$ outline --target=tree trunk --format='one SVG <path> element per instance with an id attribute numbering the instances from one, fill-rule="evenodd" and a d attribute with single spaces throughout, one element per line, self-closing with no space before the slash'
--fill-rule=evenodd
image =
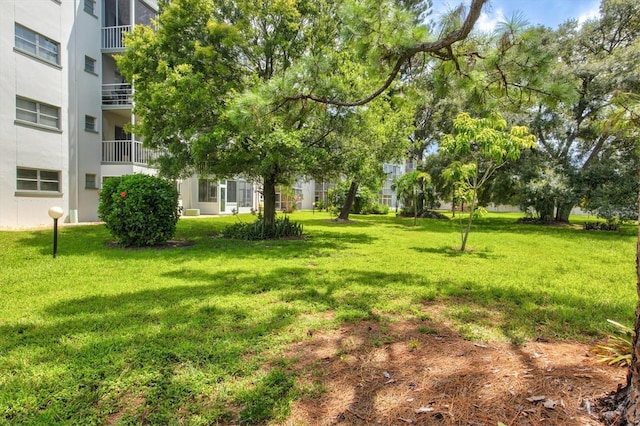
<path id="1" fill-rule="evenodd" d="M 418 204 L 418 198 L 416 193 L 414 192 L 414 204 L 414 221 L 413 226 L 415 227 L 417 224 Z M 413 190 L 415 191 L 415 189 Z"/>
<path id="2" fill-rule="evenodd" d="M 557 206 L 557 207 L 555 219 L 557 222 L 569 223 L 569 216 L 574 205 L 571 203 L 562 203 Z"/>
<path id="3" fill-rule="evenodd" d="M 468 238 L 470 231 L 474 213 L 475 211 L 478 200 L 477 199 L 477 193 L 478 183 L 477 172 L 474 176 L 474 179 L 472 188 L 473 194 L 471 202 L 471 205 L 469 209 L 469 216 L 465 233 L 462 240 L 461 251 L 465 251 Z M 476 171 L 479 169 L 476 163 Z"/>
<path id="4" fill-rule="evenodd" d="M 475 192 L 472 201 L 471 206 L 469 209 L 469 216 L 465 232 L 462 240 L 461 251 L 465 251 L 469 233 L 470 233 L 471 226 L 475 209 L 476 201 Z"/>
<path id="5" fill-rule="evenodd" d="M 545 223 L 549 223 L 553 222 L 554 218 L 554 203 L 541 203 L 538 205 L 536 205 L 536 211 L 538 212 L 540 220 Z"/>
<path id="6" fill-rule="evenodd" d="M 273 225 L 275 220 L 276 210 L 276 190 L 275 178 L 272 174 L 271 176 L 263 176 L 263 188 L 264 210 L 264 214 L 263 218 L 265 225 Z"/>
<path id="7" fill-rule="evenodd" d="M 356 181 L 352 181 L 349 189 L 344 203 L 341 209 L 340 214 L 338 218 L 340 220 L 348 221 L 351 208 L 355 200 L 356 195 L 358 187 L 358 183 Z"/>
<path id="8" fill-rule="evenodd" d="M 627 424 L 632 425 L 640 425 L 640 343 L 639 339 L 640 329 L 640 223 L 639 221 L 638 234 L 638 238 L 636 250 L 636 270 L 638 303 L 636 309 L 636 316 L 634 329 L 635 333 L 633 340 L 632 360 L 627 377 L 625 409 L 622 417 Z M 640 222 L 640 193 L 638 200 L 639 216 Z"/>
<path id="9" fill-rule="evenodd" d="M 638 299 L 636 308 L 632 354 L 632 358 L 627 375 L 627 382 L 625 387 L 619 388 L 613 397 L 612 403 L 607 405 L 613 410 L 606 412 L 601 415 L 601 419 L 606 420 L 610 418 L 617 419 L 615 424 L 620 426 L 627 425 L 640 426 L 640 343 L 639 339 L 640 331 L 640 195 L 639 193 L 638 202 L 639 216 L 638 237 L 636 249 L 636 287 Z"/>

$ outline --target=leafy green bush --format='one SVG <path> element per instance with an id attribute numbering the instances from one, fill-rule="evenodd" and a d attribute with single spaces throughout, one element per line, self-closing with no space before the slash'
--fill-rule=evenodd
<path id="1" fill-rule="evenodd" d="M 293 238 L 301 237 L 303 233 L 303 225 L 296 222 L 290 221 L 288 217 L 276 218 L 272 225 L 266 225 L 261 218 L 252 223 L 247 223 L 241 222 L 228 226 L 222 230 L 222 234 L 223 238 L 250 240 L 265 240 L 270 239 Z"/>
<path id="2" fill-rule="evenodd" d="M 374 214 L 385 215 L 389 213 L 389 206 L 379 203 L 375 203 L 371 205 L 364 208 L 362 212 L 364 214 Z"/>
<path id="3" fill-rule="evenodd" d="M 619 229 L 619 225 L 618 221 L 611 221 L 607 222 L 585 222 L 583 226 L 585 230 L 593 230 L 612 231 L 616 231 Z"/>
<path id="4" fill-rule="evenodd" d="M 105 181 L 100 192 L 100 201 L 98 212 L 100 219 L 104 221 L 106 227 L 120 245 L 141 247 L 155 245 L 165 242 L 171 238 L 175 231 L 180 212 L 178 204 L 178 192 L 173 183 L 158 177 L 140 174 L 110 178 Z"/>
<path id="5" fill-rule="evenodd" d="M 369 208 L 375 204 L 376 197 L 368 187 L 364 186 L 359 186 L 352 206 L 350 212 L 356 214 L 366 214 Z M 334 211 L 336 216 L 338 215 L 346 199 L 351 183 L 347 181 L 338 184 L 333 188 L 329 189 L 328 194 L 330 206 L 329 209 L 330 212 Z M 331 208 L 335 206 L 335 210 Z"/>
<path id="6" fill-rule="evenodd" d="M 430 210 L 419 210 L 417 216 L 417 217 L 422 218 L 440 219 L 445 220 L 451 220 L 447 216 L 443 214 L 436 211 Z M 399 213 L 395 216 L 408 217 L 414 217 L 414 212 L 412 207 L 403 207 Z"/>

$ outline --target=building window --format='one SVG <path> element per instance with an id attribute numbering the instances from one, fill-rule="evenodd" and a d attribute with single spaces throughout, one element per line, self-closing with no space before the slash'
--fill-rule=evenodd
<path id="1" fill-rule="evenodd" d="M 276 210 L 280 210 L 283 208 L 282 197 L 280 192 L 276 192 L 275 197 L 275 206 Z"/>
<path id="2" fill-rule="evenodd" d="M 57 129 L 60 129 L 60 108 L 42 103 L 18 97 L 16 97 L 16 120 L 40 125 Z"/>
<path id="3" fill-rule="evenodd" d="M 15 45 L 16 49 L 44 60 L 50 63 L 58 65 L 60 64 L 60 44 L 19 24 L 15 23 Z"/>
<path id="4" fill-rule="evenodd" d="M 392 195 L 385 194 L 381 194 L 379 199 L 379 203 L 387 206 L 392 207 Z"/>
<path id="5" fill-rule="evenodd" d="M 88 115 L 85 115 L 85 130 L 89 131 L 96 132 L 96 118 Z"/>
<path id="6" fill-rule="evenodd" d="M 227 183 L 227 199 L 226 201 L 230 203 L 236 203 L 237 201 L 237 182 L 234 180 L 228 180 Z"/>
<path id="7" fill-rule="evenodd" d="M 85 61 L 84 70 L 87 72 L 91 73 L 96 74 L 96 60 L 90 57 L 85 55 Z"/>
<path id="8" fill-rule="evenodd" d="M 37 191 L 60 192 L 60 171 L 42 170 L 21 168 L 17 168 L 17 190 L 28 191 Z"/>
<path id="9" fill-rule="evenodd" d="M 199 179 L 198 184 L 198 202 L 217 202 L 217 181 L 213 180 L 205 179 Z"/>
<path id="10" fill-rule="evenodd" d="M 85 188 L 88 189 L 97 189 L 97 185 L 96 174 L 85 174 Z"/>
<path id="11" fill-rule="evenodd" d="M 94 16 L 95 16 L 95 0 L 84 0 L 84 11 Z"/>
<path id="12" fill-rule="evenodd" d="M 237 182 L 238 194 L 237 199 L 238 207 L 253 207 L 252 197 L 253 193 L 253 188 L 251 183 L 242 180 Z"/>
<path id="13" fill-rule="evenodd" d="M 150 7 L 142 1 L 136 0 L 135 5 L 135 23 L 148 26 L 152 26 L 152 21 L 156 16 L 156 12 Z"/>

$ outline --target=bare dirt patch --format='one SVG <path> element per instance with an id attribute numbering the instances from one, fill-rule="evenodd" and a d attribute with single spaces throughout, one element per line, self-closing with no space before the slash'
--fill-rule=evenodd
<path id="1" fill-rule="evenodd" d="M 310 333 L 308 338 L 292 347 L 289 356 L 297 360 L 295 367 L 300 386 L 323 391 L 295 402 L 286 424 L 326 425 L 405 424 L 434 425 L 534 425 L 600 425 L 595 408 L 598 399 L 624 382 L 626 369 L 598 364 L 586 344 L 571 342 L 531 342 L 518 346 L 507 343 L 482 344 L 464 340 L 455 332 L 442 326 L 416 321 L 403 321 L 384 324 L 371 321 L 345 325 L 336 330 Z"/>

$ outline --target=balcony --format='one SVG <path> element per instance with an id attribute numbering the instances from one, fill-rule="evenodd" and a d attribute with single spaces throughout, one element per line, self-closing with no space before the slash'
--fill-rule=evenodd
<path id="1" fill-rule="evenodd" d="M 132 25 L 121 25 L 123 26 L 102 27 L 102 50 L 108 52 L 118 52 L 124 50 L 123 37 L 124 33 L 129 33 L 132 29 Z"/>
<path id="2" fill-rule="evenodd" d="M 117 109 L 123 107 L 123 106 L 129 108 L 132 104 L 132 85 L 125 83 L 117 83 L 115 84 L 102 84 L 102 105 L 108 109 Z"/>
<path id="3" fill-rule="evenodd" d="M 142 141 L 122 140 L 102 141 L 102 164 L 127 164 L 148 165 L 149 160 L 154 160 L 157 156 L 155 151 L 144 147 Z"/>

